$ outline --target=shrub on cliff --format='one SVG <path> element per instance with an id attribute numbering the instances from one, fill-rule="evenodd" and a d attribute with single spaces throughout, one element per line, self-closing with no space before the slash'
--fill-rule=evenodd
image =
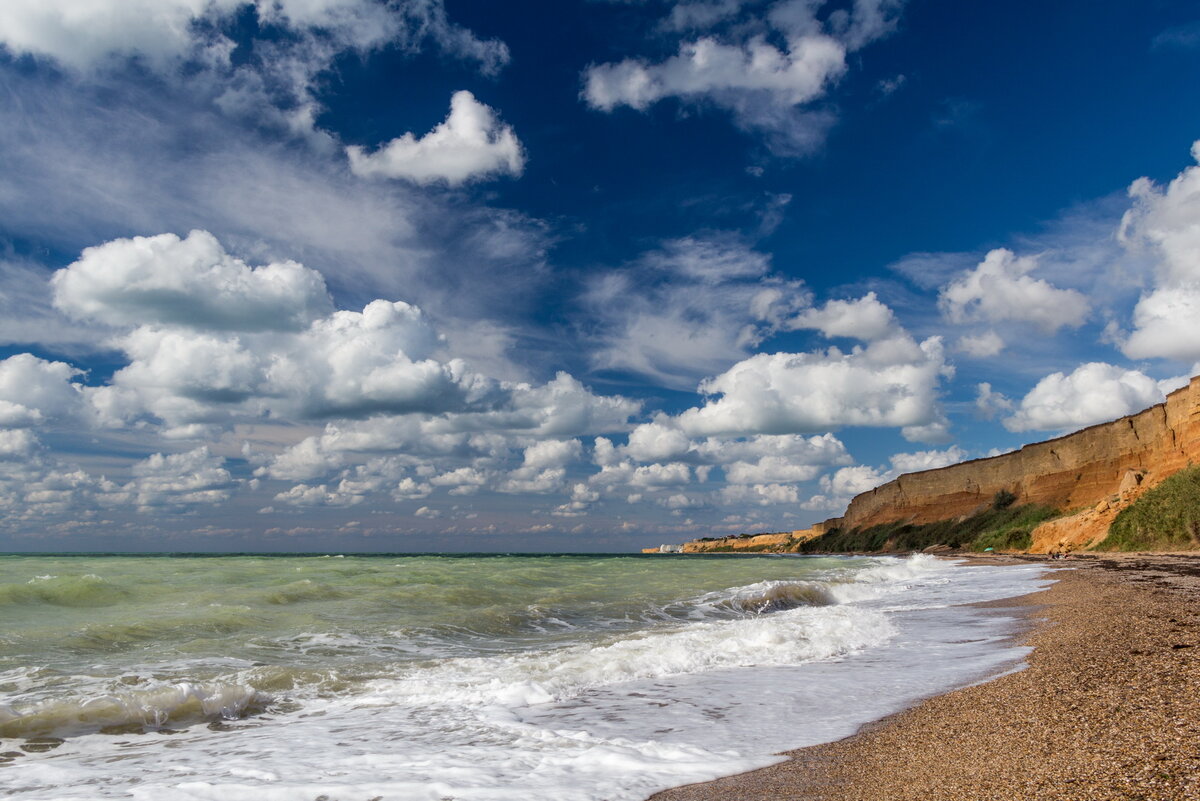
<path id="1" fill-rule="evenodd" d="M 999 551 L 1025 551 L 1032 545 L 1032 531 L 1040 523 L 1048 519 L 1058 516 L 1057 512 L 1045 506 L 1029 504 L 1018 507 L 1009 506 L 996 510 L 985 525 L 979 529 L 970 544 L 969 549 L 976 552 L 983 552 L 989 547 Z"/>
<path id="2" fill-rule="evenodd" d="M 988 532 L 980 536 L 971 543 L 970 550 L 977 552 L 982 552 L 990 548 L 997 551 L 1023 551 L 1028 549 L 1032 543 L 1032 526 L 1023 527 L 1017 526 Z"/>
<path id="3" fill-rule="evenodd" d="M 1119 513 L 1110 527 L 1108 535 L 1096 549 L 1116 551 L 1200 549 L 1200 467 L 1192 467 L 1176 473 L 1143 495 Z"/>

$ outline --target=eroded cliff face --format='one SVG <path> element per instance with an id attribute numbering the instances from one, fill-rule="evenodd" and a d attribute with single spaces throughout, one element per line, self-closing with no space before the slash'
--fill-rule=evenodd
<path id="1" fill-rule="evenodd" d="M 825 527 L 859 528 L 897 521 L 925 523 L 967 515 L 986 507 L 1000 489 L 1014 493 L 1019 504 L 1036 503 L 1063 510 L 1081 510 L 1130 496 L 1133 487 L 1143 490 L 1194 462 L 1200 462 L 1200 375 L 1191 379 L 1189 385 L 1168 395 L 1166 402 L 1119 420 L 1091 427 L 1057 439 L 1031 444 L 1011 453 L 902 476 L 852 499 L 843 518 L 826 521 Z"/>

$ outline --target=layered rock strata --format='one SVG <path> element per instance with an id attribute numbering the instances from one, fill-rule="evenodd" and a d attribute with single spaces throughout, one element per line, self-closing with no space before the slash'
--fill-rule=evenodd
<path id="1" fill-rule="evenodd" d="M 986 507 L 1001 489 L 1015 494 L 1017 504 L 1035 503 L 1063 510 L 1082 510 L 1133 495 L 1135 489 L 1146 489 L 1200 459 L 1200 375 L 1184 387 L 1171 393 L 1164 403 L 1112 422 L 1096 425 L 1056 439 L 1031 444 L 1010 453 L 901 476 L 852 499 L 843 517 L 824 522 L 827 528 L 861 528 L 898 521 L 926 523 L 972 514 Z"/>

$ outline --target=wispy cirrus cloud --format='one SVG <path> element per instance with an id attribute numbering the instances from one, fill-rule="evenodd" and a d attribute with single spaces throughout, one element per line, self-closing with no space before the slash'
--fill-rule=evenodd
<path id="1" fill-rule="evenodd" d="M 791 314 L 809 304 L 811 296 L 802 283 L 770 274 L 770 258 L 736 235 L 715 233 L 669 240 L 626 267 L 601 273 L 590 279 L 581 301 L 590 318 L 588 333 L 597 343 L 589 355 L 594 369 L 631 371 L 674 388 L 693 389 L 699 379 L 721 371 L 751 352 L 761 342 L 779 329 Z"/>
<path id="2" fill-rule="evenodd" d="M 507 45 L 497 40 L 483 40 L 451 21 L 441 0 L 402 0 L 386 3 L 369 0 L 96 0 L 84 4 L 70 0 L 9 0 L 0 14 L 0 44 L 13 54 L 48 59 L 72 71 L 84 73 L 118 68 L 128 58 L 173 79 L 184 72 L 216 73 L 229 88 L 226 102 L 235 106 L 234 95 L 287 89 L 298 106 L 311 102 L 312 83 L 342 51 L 366 53 L 388 46 L 413 52 L 429 45 L 458 58 L 474 61 L 485 74 L 494 74 L 510 60 Z M 247 48 L 235 38 L 244 35 L 249 20 L 255 47 Z M 231 58 L 240 45 L 247 51 Z"/>
<path id="3" fill-rule="evenodd" d="M 679 3 L 659 26 L 680 36 L 676 52 L 659 60 L 638 57 L 588 66 L 583 75 L 582 97 L 592 108 L 609 113 L 622 105 L 641 111 L 669 97 L 683 102 L 709 104 L 731 112 L 739 127 L 765 135 L 771 148 L 780 155 L 802 155 L 817 148 L 836 119 L 832 111 L 813 107 L 849 68 L 848 55 L 895 30 L 904 0 L 859 0 L 849 9 L 838 9 L 821 18 L 823 3 L 806 0 L 784 0 L 765 6 L 747 2 Z"/>

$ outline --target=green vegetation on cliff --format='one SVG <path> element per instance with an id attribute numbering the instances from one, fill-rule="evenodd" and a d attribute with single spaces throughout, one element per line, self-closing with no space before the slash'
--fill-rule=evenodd
<path id="1" fill-rule="evenodd" d="M 1119 513 L 1111 525 L 1107 538 L 1098 546 L 1096 550 L 1125 551 L 1181 550 L 1200 548 L 1200 467 L 1191 467 L 1174 474 L 1136 500 Z"/>
<path id="2" fill-rule="evenodd" d="M 996 550 L 1024 550 L 1030 546 L 1032 531 L 1038 524 L 1059 514 L 1050 508 L 1033 504 L 1014 506 L 1009 498 L 1002 498 L 986 510 L 966 518 L 947 520 L 924 524 L 897 522 L 850 530 L 833 529 L 820 536 L 799 544 L 796 550 L 801 553 L 886 552 L 921 550 L 934 545 L 945 545 L 955 549 L 982 551 L 990 547 Z"/>

